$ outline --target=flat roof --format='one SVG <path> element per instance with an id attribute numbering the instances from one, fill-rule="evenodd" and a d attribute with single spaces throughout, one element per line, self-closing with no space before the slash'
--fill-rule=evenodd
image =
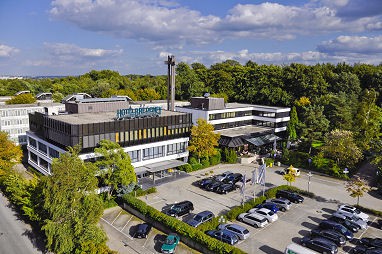
<path id="1" fill-rule="evenodd" d="M 42 107 L 59 106 L 64 106 L 64 104 L 60 103 L 35 103 L 31 104 L 8 104 L 0 105 L 0 109 L 7 108 L 24 108 L 35 107 L 39 107 L 44 108 Z"/>
<path id="2" fill-rule="evenodd" d="M 254 104 L 236 103 L 225 103 L 225 107 L 220 109 L 216 109 L 210 110 L 205 109 L 202 111 L 214 111 L 228 109 L 243 108 L 254 107 L 262 109 L 282 110 L 291 109 L 288 107 L 280 107 L 274 106 L 258 105 Z M 203 110 L 199 108 L 194 108 L 190 106 L 186 105 L 188 106 L 176 106 L 179 107 L 189 108 L 197 110 Z"/>
<path id="3" fill-rule="evenodd" d="M 229 128 L 231 129 L 216 130 L 215 132 L 227 137 L 235 137 L 253 134 L 253 133 L 257 133 L 266 131 L 273 130 L 272 128 L 268 128 L 256 126 L 239 126 L 241 127 Z"/>
<path id="4" fill-rule="evenodd" d="M 84 124 L 97 123 L 106 122 L 117 121 L 115 120 L 114 120 L 116 116 L 116 111 L 111 111 L 113 112 L 104 112 L 90 113 L 70 114 L 54 115 L 50 115 L 49 118 L 64 122 L 71 124 Z M 178 112 L 176 112 L 164 110 L 162 108 L 161 115 L 158 117 L 165 116 L 178 115 L 182 115 L 186 113 Z"/>

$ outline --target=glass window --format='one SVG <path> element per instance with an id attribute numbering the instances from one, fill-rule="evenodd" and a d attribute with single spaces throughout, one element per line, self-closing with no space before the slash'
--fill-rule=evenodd
<path id="1" fill-rule="evenodd" d="M 52 148 L 49 148 L 49 157 L 54 158 L 59 158 L 59 152 Z"/>
<path id="2" fill-rule="evenodd" d="M 131 162 L 136 162 L 140 161 L 139 154 L 140 156 L 140 151 L 138 150 L 134 150 L 136 151 L 132 151 L 128 152 L 129 155 L 131 159 Z"/>
<path id="3" fill-rule="evenodd" d="M 30 137 L 29 138 L 29 145 L 35 148 L 37 148 L 37 145 L 36 140 Z"/>

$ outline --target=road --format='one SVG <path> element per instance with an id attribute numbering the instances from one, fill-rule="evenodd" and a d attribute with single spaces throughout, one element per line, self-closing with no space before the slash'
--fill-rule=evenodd
<path id="1" fill-rule="evenodd" d="M 18 219 L 15 212 L 8 206 L 9 204 L 8 200 L 4 196 L 0 191 L 0 253 L 5 254 L 24 254 L 44 253 L 36 248 L 29 237 L 33 235 L 31 229 L 30 225 L 28 225 Z"/>

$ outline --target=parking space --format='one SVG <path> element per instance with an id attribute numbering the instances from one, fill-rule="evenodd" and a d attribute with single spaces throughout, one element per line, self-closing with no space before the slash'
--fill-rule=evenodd
<path id="1" fill-rule="evenodd" d="M 247 228 L 251 234 L 250 238 L 238 243 L 237 247 L 248 253 L 282 253 L 287 245 L 292 242 L 300 243 L 301 238 L 310 234 L 311 229 L 316 228 L 321 221 L 330 217 L 331 213 L 336 211 L 341 199 L 330 198 L 337 193 L 330 193 L 327 197 L 320 196 L 315 199 L 306 198 L 303 204 L 293 204 L 290 210 L 286 212 L 278 212 L 279 218 L 276 222 L 269 224 L 264 228 L 258 229 L 246 224 L 236 221 L 234 222 Z M 210 210 L 217 216 L 233 207 L 241 204 L 243 197 L 246 200 L 253 198 L 254 190 L 257 195 L 260 195 L 262 191 L 260 186 L 255 187 L 247 183 L 243 196 L 239 189 L 227 194 L 219 194 L 201 189 L 192 183 L 205 177 L 207 172 L 210 176 L 210 171 L 203 171 L 205 172 L 195 173 L 188 177 L 169 183 L 157 187 L 158 192 L 142 199 L 152 206 L 159 210 L 167 208 L 172 204 L 185 200 L 193 202 L 195 210 L 189 215 L 184 216 L 181 220 L 185 221 L 194 214 L 206 210 Z M 339 253 L 347 253 L 351 248 L 355 246 L 356 240 L 362 237 L 382 237 L 382 231 L 370 225 L 368 229 L 362 230 L 355 234 L 355 239 L 339 249 Z M 315 181 L 315 188 L 318 188 L 318 184 L 322 184 L 320 191 L 324 194 L 329 193 L 331 188 L 338 188 L 338 183 L 330 179 L 320 178 Z M 277 174 L 276 170 L 269 170 L 268 175 L 267 188 L 282 184 L 282 177 Z M 241 167 L 236 166 L 228 169 L 233 172 L 240 172 L 250 178 L 254 166 Z M 223 173 L 227 168 L 215 168 L 213 174 Z M 371 221 L 376 220 L 371 215 Z M 380 202 L 374 205 L 381 206 Z"/>
<path id="2" fill-rule="evenodd" d="M 110 248 L 117 251 L 120 253 L 132 253 L 147 254 L 160 253 L 161 247 L 166 238 L 166 234 L 154 228 L 153 227 L 147 237 L 139 239 L 134 237 L 139 224 L 143 223 L 143 221 L 136 217 L 128 213 L 120 207 L 115 207 L 105 210 L 100 222 L 106 233 L 109 239 L 107 243 Z M 198 252 L 181 243 L 176 247 L 176 253 L 185 254 L 197 254 Z"/>

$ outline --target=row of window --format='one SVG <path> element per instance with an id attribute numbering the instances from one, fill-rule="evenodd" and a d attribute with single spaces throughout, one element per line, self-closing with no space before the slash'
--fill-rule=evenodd
<path id="1" fill-rule="evenodd" d="M 145 139 L 152 138 L 161 137 L 169 135 L 183 134 L 189 132 L 190 129 L 187 127 L 170 129 L 166 127 L 155 127 L 157 128 L 152 128 L 136 130 L 129 131 L 123 132 L 119 132 L 115 133 L 115 141 L 120 143 L 123 142 L 135 141 Z"/>
<path id="2" fill-rule="evenodd" d="M 14 109 L 2 110 L 1 113 L 1 117 L 16 116 L 26 116 L 29 114 L 27 113 L 36 112 L 44 112 L 44 109 L 42 108 L 38 108 L 36 109 Z"/>
<path id="3" fill-rule="evenodd" d="M 250 110 L 248 111 L 244 111 L 228 112 L 212 114 L 209 114 L 209 120 L 214 120 L 223 119 L 240 117 L 247 116 L 255 116 L 268 117 L 275 118 L 276 116 L 278 117 L 282 117 L 289 116 L 289 112 L 278 113 L 277 116 L 275 112 L 267 112 L 254 110 Z"/>
<path id="4" fill-rule="evenodd" d="M 1 126 L 9 126 L 14 125 L 29 124 L 29 119 L 27 118 L 23 119 L 19 119 L 3 120 L 1 122 Z"/>
<path id="5" fill-rule="evenodd" d="M 30 129 L 28 128 L 13 128 L 11 129 L 6 129 L 2 131 L 9 133 L 7 134 L 22 134 L 26 132 L 26 131 Z"/>
<path id="6" fill-rule="evenodd" d="M 158 147 L 154 147 L 143 149 L 142 152 L 142 161 L 161 157 L 164 157 L 165 151 L 165 146 L 156 146 Z M 183 142 L 179 143 L 171 144 L 167 145 L 167 151 L 166 156 L 170 155 L 175 154 L 186 152 L 187 146 L 187 142 Z M 141 150 L 137 150 L 133 151 L 129 151 L 128 153 L 131 159 L 131 162 L 139 162 L 141 159 Z"/>
<path id="7" fill-rule="evenodd" d="M 42 142 L 37 142 L 36 140 L 30 137 L 28 137 L 29 141 L 29 146 L 33 147 L 42 153 L 46 155 L 48 155 L 48 147 L 44 144 Z M 58 158 L 59 156 L 59 152 L 54 149 L 49 147 L 49 157 L 54 158 Z M 37 148 L 37 143 L 38 143 L 38 147 Z"/>

